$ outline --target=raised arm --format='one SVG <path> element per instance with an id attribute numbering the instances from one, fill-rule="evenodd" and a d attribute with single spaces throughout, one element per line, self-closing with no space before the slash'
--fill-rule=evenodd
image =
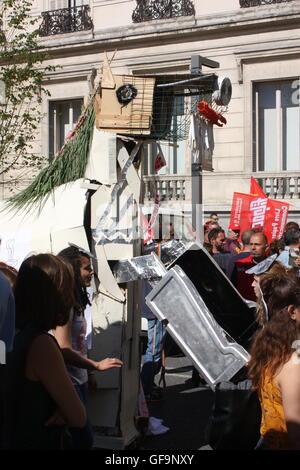
<path id="1" fill-rule="evenodd" d="M 72 349 L 71 325 L 72 319 L 72 313 L 67 324 L 63 326 L 59 326 L 54 330 L 54 335 L 62 351 L 63 356 L 66 362 L 73 366 L 89 370 L 107 370 L 113 368 L 118 368 L 122 366 L 122 362 L 118 359 L 114 358 L 107 358 L 101 361 L 94 361 L 79 354 L 79 353 Z"/>

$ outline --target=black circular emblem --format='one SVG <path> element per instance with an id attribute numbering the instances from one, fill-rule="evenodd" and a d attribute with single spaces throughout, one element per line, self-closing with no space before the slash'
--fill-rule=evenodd
<path id="1" fill-rule="evenodd" d="M 126 84 L 118 88 L 116 91 L 117 98 L 120 104 L 124 104 L 125 105 L 127 104 L 134 99 L 137 95 L 137 90 L 134 86 L 130 84 Z"/>

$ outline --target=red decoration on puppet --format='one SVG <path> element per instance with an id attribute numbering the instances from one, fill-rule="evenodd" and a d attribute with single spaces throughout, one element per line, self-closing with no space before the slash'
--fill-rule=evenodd
<path id="1" fill-rule="evenodd" d="M 223 127 L 223 124 L 222 124 L 217 121 L 220 121 L 225 124 L 227 123 L 226 119 L 220 114 L 215 111 L 211 107 L 208 103 L 204 101 L 200 101 L 197 105 L 199 112 L 213 124 L 215 124 L 220 127 Z"/>

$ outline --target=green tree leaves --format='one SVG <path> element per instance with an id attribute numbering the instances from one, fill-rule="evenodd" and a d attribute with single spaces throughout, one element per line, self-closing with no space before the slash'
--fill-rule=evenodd
<path id="1" fill-rule="evenodd" d="M 40 107 L 43 97 L 50 94 L 43 86 L 44 77 L 46 72 L 54 69 L 54 66 L 42 66 L 43 62 L 50 56 L 38 42 L 39 32 L 38 22 L 40 18 L 34 18 L 31 14 L 32 0 L 1 0 L 0 5 L 0 79 L 5 90 L 5 99 L 0 102 L 0 176 L 14 169 L 18 169 L 26 167 L 40 167 L 44 160 L 41 155 L 33 153 L 33 143 L 36 138 L 36 132 L 40 121 L 42 117 Z"/>

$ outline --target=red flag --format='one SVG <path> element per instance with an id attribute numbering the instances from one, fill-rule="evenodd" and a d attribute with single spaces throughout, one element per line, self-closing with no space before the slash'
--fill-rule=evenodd
<path id="1" fill-rule="evenodd" d="M 251 176 L 250 189 L 250 194 L 254 195 L 255 196 L 259 196 L 263 198 L 267 198 L 267 196 L 254 177 Z"/>
<path id="2" fill-rule="evenodd" d="M 144 214 L 141 214 L 142 218 L 143 234 L 144 240 L 144 244 L 146 244 L 154 238 L 154 229 L 151 227 L 149 227 L 149 223 L 148 223 L 147 219 Z"/>
<path id="3" fill-rule="evenodd" d="M 268 211 L 266 215 L 266 227 L 264 231 L 269 241 L 281 238 L 283 235 L 284 229 L 287 222 L 289 208 L 290 204 L 281 202 L 276 200 L 268 199 Z"/>
<path id="4" fill-rule="evenodd" d="M 157 144 L 158 146 L 158 153 L 155 159 L 154 166 L 154 173 L 156 174 L 162 167 L 166 166 L 166 162 L 161 148 L 159 144 Z"/>
<path id="5" fill-rule="evenodd" d="M 274 239 L 282 236 L 287 219 L 289 207 L 289 203 L 284 203 L 276 200 L 272 200 L 266 197 L 258 197 L 251 194 L 234 193 L 232 203 L 230 223 L 229 227 L 234 230 L 239 229 L 241 234 L 246 230 L 251 229 L 261 229 L 267 236 L 269 243 Z"/>
<path id="6" fill-rule="evenodd" d="M 229 228 L 233 230 L 240 230 L 241 234 L 246 230 L 251 227 L 251 219 L 250 204 L 253 199 L 256 198 L 249 194 L 239 193 L 235 192 L 233 195 L 230 222 Z"/>

